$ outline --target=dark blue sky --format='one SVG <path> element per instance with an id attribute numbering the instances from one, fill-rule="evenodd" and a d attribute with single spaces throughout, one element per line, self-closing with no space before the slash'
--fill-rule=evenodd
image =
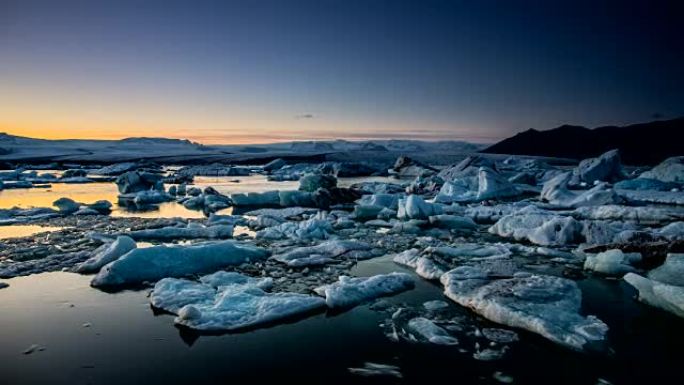
<path id="1" fill-rule="evenodd" d="M 0 130 L 42 137 L 115 137 L 136 135 L 185 137 L 212 142 L 233 142 L 342 137 L 351 138 L 378 137 L 453 138 L 492 141 L 530 127 L 547 128 L 566 123 L 587 125 L 618 124 L 648 121 L 655 112 L 671 118 L 684 114 L 684 14 L 677 2 L 639 1 L 344 1 L 84 1 L 0 1 Z"/>

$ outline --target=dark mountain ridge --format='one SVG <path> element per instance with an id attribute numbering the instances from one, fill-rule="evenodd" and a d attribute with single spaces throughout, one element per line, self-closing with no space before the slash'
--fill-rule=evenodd
<path id="1" fill-rule="evenodd" d="M 481 151 L 485 153 L 544 156 L 577 159 L 582 159 L 597 156 L 611 149 L 619 149 L 622 161 L 627 164 L 636 165 L 651 165 L 656 164 L 669 157 L 684 154 L 684 117 L 668 120 L 662 120 L 624 126 L 605 126 L 592 129 L 580 126 L 566 125 L 544 131 L 530 129 L 503 140 Z"/>

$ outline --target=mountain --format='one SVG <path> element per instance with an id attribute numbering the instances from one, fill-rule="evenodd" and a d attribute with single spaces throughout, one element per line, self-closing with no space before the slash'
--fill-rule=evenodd
<path id="1" fill-rule="evenodd" d="M 580 126 L 565 125 L 545 131 L 530 129 L 495 144 L 481 151 L 485 153 L 520 155 L 530 155 L 582 159 L 597 156 L 609 150 L 617 148 L 620 152 L 622 161 L 627 164 L 638 165 L 651 165 L 656 164 L 669 157 L 684 154 L 684 150 L 682 146 L 684 135 L 684 117 L 670 120 L 662 120 L 645 123 L 623 126 L 605 126 L 592 129 Z"/>

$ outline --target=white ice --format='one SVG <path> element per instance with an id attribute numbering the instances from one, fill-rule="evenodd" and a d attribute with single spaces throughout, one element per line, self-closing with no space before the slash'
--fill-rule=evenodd
<path id="1" fill-rule="evenodd" d="M 394 273 L 377 275 L 370 277 L 358 277 L 340 276 L 338 281 L 334 283 L 316 288 L 315 291 L 318 295 L 325 296 L 325 303 L 331 308 L 348 308 L 384 296 L 392 295 L 414 288 L 414 282 L 410 275 L 403 273 L 392 272 Z"/>
<path id="2" fill-rule="evenodd" d="M 457 303 L 494 322 L 513 327 L 521 328 L 538 334 L 552 341 L 575 350 L 583 350 L 594 346 L 599 347 L 605 342 L 608 326 L 594 316 L 583 316 L 579 314 L 581 303 L 581 292 L 576 283 L 568 279 L 549 276 L 524 274 L 513 278 L 493 280 L 485 278 L 480 274 L 465 274 L 455 271 L 446 273 L 441 280 L 445 289 L 445 295 Z"/>
<path id="3" fill-rule="evenodd" d="M 146 248 L 140 248 L 133 250 L 117 260 L 104 266 L 91 282 L 92 286 L 99 287 L 141 283 L 145 281 L 154 281 L 167 277 L 177 277 L 210 272 L 228 266 L 265 259 L 269 255 L 266 250 L 247 244 L 229 241 L 203 243 L 187 246 L 176 245 L 172 246 L 163 245 Z"/>
<path id="4" fill-rule="evenodd" d="M 137 247 L 136 242 L 131 238 L 127 236 L 118 236 L 113 242 L 103 245 L 95 251 L 95 255 L 90 258 L 79 265 L 75 269 L 76 272 L 84 274 L 89 273 L 97 273 L 105 265 L 116 260 Z"/>

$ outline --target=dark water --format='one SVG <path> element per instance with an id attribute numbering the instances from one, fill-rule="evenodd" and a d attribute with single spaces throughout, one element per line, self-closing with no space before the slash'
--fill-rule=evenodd
<path id="1" fill-rule="evenodd" d="M 145 291 L 127 291 L 111 295 L 88 287 L 89 277 L 68 273 L 48 273 L 6 280 L 11 286 L 0 291 L 0 377 L 3 384 L 237 384 L 270 382 L 308 384 L 337 383 L 409 383 L 422 384 L 436 381 L 460 384 L 498 382 L 491 376 L 495 372 L 503 372 L 519 384 L 596 384 L 599 378 L 618 384 L 676 381 L 680 373 L 684 345 L 683 320 L 635 302 L 630 289 L 621 282 L 590 279 L 581 282 L 587 312 L 597 315 L 609 325 L 612 354 L 588 355 L 567 351 L 531 334 L 521 332 L 521 342 L 514 344 L 503 360 L 489 362 L 475 361 L 469 353 L 459 353 L 459 348 L 390 341 L 378 325 L 387 315 L 362 306 L 340 314 L 319 313 L 297 322 L 238 334 L 202 336 L 174 327 L 171 315 L 154 315 L 148 304 Z M 441 298 L 441 288 L 424 281 L 417 281 L 417 289 L 389 298 L 391 302 L 418 305 L 427 300 Z M 350 374 L 346 368 L 362 366 L 365 361 L 395 365 L 401 368 L 403 379 L 375 377 L 367 378 Z M 369 275 L 403 269 L 384 259 L 362 262 L 353 272 L 357 275 Z M 45 346 L 45 350 L 26 355 L 21 352 L 34 343 Z M 453 311 L 468 314 L 455 305 Z"/>

